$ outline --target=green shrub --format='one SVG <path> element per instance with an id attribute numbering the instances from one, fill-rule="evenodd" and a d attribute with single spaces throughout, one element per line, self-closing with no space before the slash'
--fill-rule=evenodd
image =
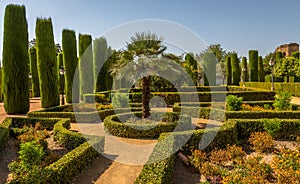
<path id="1" fill-rule="evenodd" d="M 230 111 L 238 111 L 242 109 L 243 99 L 242 97 L 238 97 L 233 95 L 230 95 L 226 97 L 226 101 L 227 109 Z"/>
<path id="2" fill-rule="evenodd" d="M 7 114 L 23 114 L 29 112 L 29 81 L 28 76 L 29 70 L 28 39 L 28 28 L 27 24 L 25 6 L 21 6 L 11 4 L 6 6 L 5 10 L 4 21 L 3 44 L 2 76 L 2 89 L 4 97 L 4 108 Z"/>
<path id="3" fill-rule="evenodd" d="M 37 143 L 33 142 L 26 142 L 28 143 L 23 143 L 20 145 L 20 149 L 18 153 L 19 155 L 19 161 L 15 161 L 9 164 L 9 169 L 11 173 L 12 179 L 11 183 L 43 183 L 42 177 L 42 169 L 40 166 L 43 157 L 45 153 L 42 146 Z"/>
<path id="4" fill-rule="evenodd" d="M 250 81 L 253 82 L 258 82 L 258 51 L 256 50 L 250 50 L 249 53 L 249 59 L 250 75 Z"/>
<path id="5" fill-rule="evenodd" d="M 128 99 L 128 94 L 124 93 L 117 93 L 113 95 L 112 99 L 112 103 L 114 108 L 123 108 L 128 107 L 129 102 Z"/>
<path id="6" fill-rule="evenodd" d="M 289 110 L 290 108 L 291 94 L 289 92 L 281 91 L 283 92 L 278 92 L 276 96 L 275 97 L 275 101 L 273 105 L 276 110 Z"/>
<path id="7" fill-rule="evenodd" d="M 77 52 L 77 47 L 75 31 L 67 29 L 62 30 L 62 47 L 63 53 L 64 67 L 66 71 L 67 71 L 65 77 L 66 85 L 66 102 L 69 103 L 78 103 L 79 101 L 79 84 L 78 86 L 79 79 L 79 75 L 75 75 L 76 70 L 78 70 L 77 65 L 78 65 Z M 74 87 L 74 91 L 72 91 L 73 87 Z"/>
<path id="8" fill-rule="evenodd" d="M 57 64 L 56 51 L 53 32 L 52 22 L 51 18 L 47 19 L 38 18 L 36 21 L 36 31 L 35 29 L 36 37 L 37 52 L 38 64 L 38 70 L 40 82 L 41 102 L 41 106 L 44 108 L 56 106 L 60 104 L 59 94 L 58 75 L 58 69 Z"/>

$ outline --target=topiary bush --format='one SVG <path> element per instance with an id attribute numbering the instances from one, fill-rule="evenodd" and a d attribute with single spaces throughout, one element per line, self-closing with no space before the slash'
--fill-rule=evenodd
<path id="1" fill-rule="evenodd" d="M 28 28 L 27 24 L 25 6 L 13 5 L 11 4 L 6 6 L 5 10 L 4 21 L 3 44 L 2 77 L 2 84 L 4 99 L 4 108 L 7 114 L 23 114 L 29 112 L 29 81 L 28 77 L 29 69 L 28 41 Z"/>
<path id="2" fill-rule="evenodd" d="M 227 110 L 232 111 L 238 111 L 242 109 L 243 99 L 242 97 L 238 97 L 233 95 L 230 95 L 226 97 L 226 104 Z"/>
<path id="3" fill-rule="evenodd" d="M 60 105 L 59 89 L 58 78 L 58 69 L 57 64 L 56 51 L 53 32 L 52 22 L 51 18 L 45 19 L 37 18 L 36 23 L 36 31 L 35 29 L 36 37 L 37 52 L 38 64 L 38 70 L 40 82 L 41 100 L 41 106 L 44 108 L 56 106 Z"/>
<path id="4" fill-rule="evenodd" d="M 258 70 L 259 82 L 265 82 L 265 75 L 263 63 L 263 59 L 262 56 L 259 56 L 258 61 Z"/>

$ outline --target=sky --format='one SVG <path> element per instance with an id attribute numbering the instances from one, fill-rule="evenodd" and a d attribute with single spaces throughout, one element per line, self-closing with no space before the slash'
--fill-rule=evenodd
<path id="1" fill-rule="evenodd" d="M 248 56 L 248 51 L 252 49 L 258 50 L 260 55 L 264 56 L 275 49 L 279 45 L 293 42 L 300 43 L 300 0 L 294 0 L 208 0 L 113 0 L 53 0 L 49 1 L 43 0 L 0 0 L 0 51 L 2 54 L 3 36 L 3 25 L 5 6 L 8 4 L 24 4 L 26 7 L 26 13 L 28 24 L 29 40 L 35 37 L 35 23 L 37 17 L 51 17 L 53 22 L 54 35 L 56 43 L 61 43 L 61 33 L 64 28 L 75 30 L 77 34 L 90 34 L 95 38 L 102 36 L 107 37 L 108 44 L 117 49 L 122 48 L 122 42 L 124 44 L 129 41 L 134 32 L 141 31 L 149 31 L 154 32 L 162 36 L 168 45 L 166 46 L 185 52 L 189 52 L 200 53 L 203 48 L 203 44 L 207 45 L 219 43 L 226 51 L 235 51 L 241 56 Z"/>

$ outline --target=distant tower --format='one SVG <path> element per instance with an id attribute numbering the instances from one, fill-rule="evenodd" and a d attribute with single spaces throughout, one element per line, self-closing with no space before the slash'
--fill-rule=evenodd
<path id="1" fill-rule="evenodd" d="M 280 45 L 280 46 L 276 48 L 276 51 L 279 51 L 283 53 L 285 57 L 293 56 L 292 55 L 293 52 L 298 52 L 299 50 L 299 44 L 295 43 L 291 43 L 289 44 Z"/>

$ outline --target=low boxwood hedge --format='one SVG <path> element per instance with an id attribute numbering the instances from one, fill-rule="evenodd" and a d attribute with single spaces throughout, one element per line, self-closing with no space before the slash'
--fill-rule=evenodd
<path id="1" fill-rule="evenodd" d="M 175 151 L 173 150 L 174 146 L 174 138 L 168 134 L 162 133 L 158 140 L 158 144 L 154 147 L 152 154 L 150 156 L 149 160 L 144 166 L 142 170 L 142 171 L 137 178 L 134 183 L 137 184 L 143 184 L 147 183 L 156 184 L 171 184 L 172 182 L 172 175 L 174 171 L 175 165 Z"/>
<path id="2" fill-rule="evenodd" d="M 205 151 L 212 151 L 212 150 L 225 148 L 229 144 L 239 144 L 247 140 L 252 132 L 265 131 L 273 132 L 272 136 L 276 139 L 287 140 L 293 140 L 298 136 L 300 136 L 300 120 L 282 119 L 270 119 L 252 120 L 236 119 L 234 120 L 230 120 L 224 123 L 220 128 L 204 129 L 189 131 L 167 133 L 161 134 L 158 141 L 166 141 L 168 144 L 157 145 L 149 160 L 149 165 L 145 165 L 141 173 L 134 183 L 138 184 L 147 183 L 162 184 L 166 183 L 168 184 L 172 182 L 172 174 L 169 174 L 174 171 L 174 162 L 176 150 L 180 150 L 187 155 L 191 155 L 193 151 L 199 148 L 202 138 L 204 138 L 203 143 L 211 143 L 206 147 L 202 149 Z M 166 159 L 162 159 L 159 161 L 154 163 L 150 162 L 155 159 L 164 158 L 159 155 L 167 154 L 172 155 Z M 268 127 L 268 123 L 273 123 L 278 124 L 278 126 L 272 127 Z"/>
<path id="3" fill-rule="evenodd" d="M 174 106 L 173 108 L 173 112 L 179 112 L 184 111 L 186 115 L 190 115 L 191 117 L 209 119 L 221 121 L 231 119 L 257 119 L 268 118 L 289 119 L 300 119 L 300 111 L 247 111 L 226 111 L 222 109 L 213 108 L 205 107 L 192 107 L 178 106 Z"/>
<path id="4" fill-rule="evenodd" d="M 177 131 L 191 129 L 191 118 L 187 116 L 178 117 L 180 116 L 176 113 L 166 113 L 166 114 L 159 112 L 151 112 L 151 116 L 161 116 L 170 120 L 169 122 L 158 122 L 141 124 L 129 123 L 124 123 L 119 120 L 119 118 L 123 120 L 127 120 L 130 118 L 138 117 L 141 118 L 142 112 L 135 112 L 133 113 L 125 113 L 106 117 L 104 121 L 105 130 L 114 136 L 130 138 L 158 138 L 161 133 L 168 132 L 172 132 L 176 128 Z M 178 122 L 182 123 L 179 126 Z M 181 121 L 178 121 L 180 117 Z"/>
<path id="5" fill-rule="evenodd" d="M 11 128 L 23 127 L 25 125 L 33 125 L 38 122 L 45 128 L 49 130 L 53 130 L 55 139 L 66 147 L 72 150 L 57 161 L 53 163 L 49 166 L 43 168 L 42 177 L 49 183 L 71 183 L 76 175 L 86 166 L 94 160 L 104 149 L 104 137 L 92 136 L 84 136 L 78 133 L 73 132 L 68 130 L 70 123 L 70 119 L 50 118 L 19 118 L 11 117 L 5 119 L 3 123 L 0 126 L 1 128 L 5 128 L 5 134 L 10 131 L 12 134 Z M 5 136 L 0 137 L 0 142 L 5 144 L 9 136 L 5 135 Z"/>
<path id="6" fill-rule="evenodd" d="M 91 112 L 62 112 L 56 111 L 58 112 L 51 111 L 53 110 L 52 108 L 50 112 L 46 110 L 48 109 L 37 111 L 35 111 L 27 113 L 27 116 L 31 118 L 68 118 L 73 122 L 88 123 L 95 122 L 99 121 L 99 116 L 102 121 L 107 117 L 107 116 L 115 114 L 115 110 L 119 113 L 128 112 L 133 111 L 133 112 L 142 110 L 141 109 L 141 107 L 134 107 L 130 108 L 122 108 L 114 110 L 115 109 L 109 109 Z"/>

